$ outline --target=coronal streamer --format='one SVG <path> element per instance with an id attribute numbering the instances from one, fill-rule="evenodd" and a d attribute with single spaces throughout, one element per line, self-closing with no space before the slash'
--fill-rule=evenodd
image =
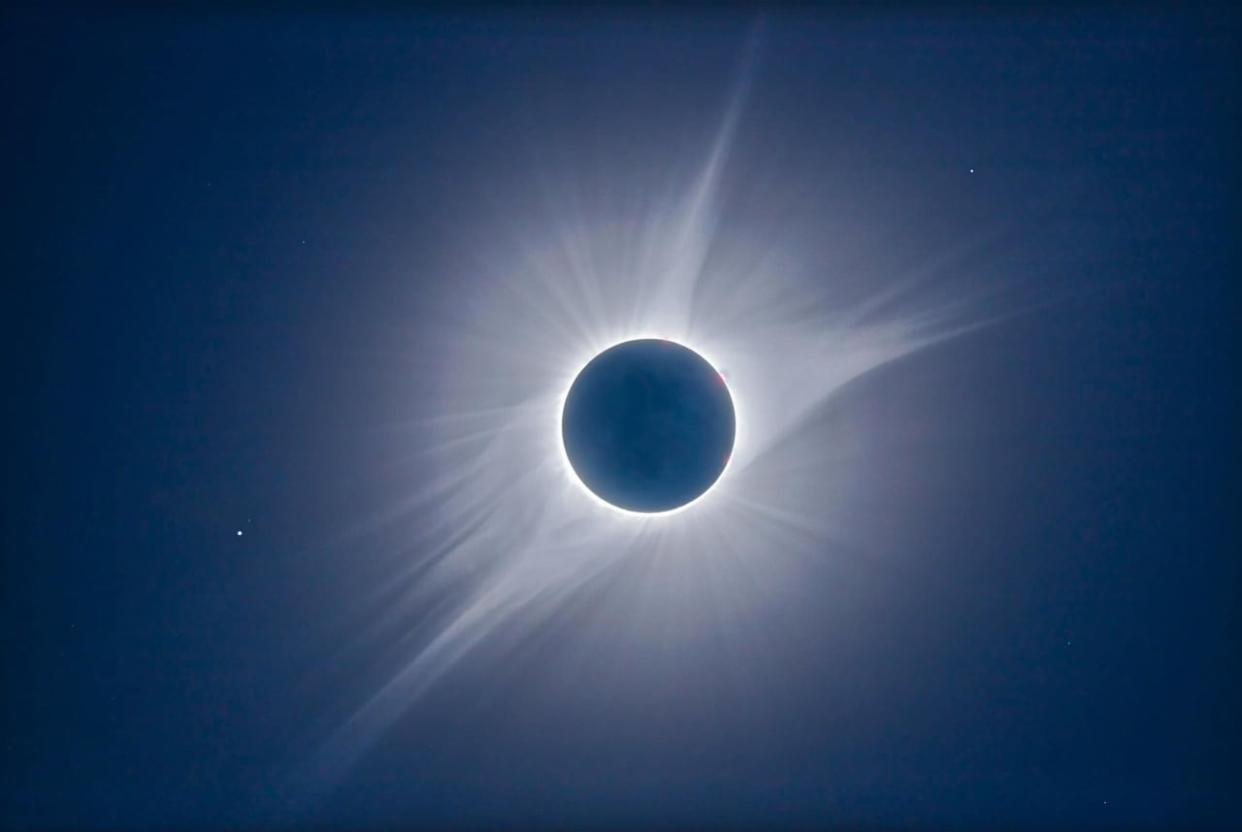
<path id="1" fill-rule="evenodd" d="M 539 216 L 472 253 L 470 288 L 459 295 L 435 399 L 442 415 L 409 425 L 408 436 L 430 478 L 391 514 L 418 513 L 417 561 L 392 580 L 400 589 L 394 608 L 434 607 L 412 635 L 403 662 L 325 741 L 300 783 L 315 792 L 337 781 L 436 682 L 490 639 L 535 631 L 600 576 L 622 568 L 646 569 L 643 614 L 615 623 L 632 637 L 657 642 L 697 596 L 677 590 L 694 584 L 714 587 L 708 619 L 737 621 L 765 603 L 773 586 L 798 571 L 798 558 L 850 534 L 850 519 L 838 509 L 862 442 L 857 424 L 819 431 L 813 417 L 835 392 L 872 370 L 974 326 L 960 301 L 912 308 L 906 290 L 929 274 L 896 275 L 850 302 L 834 303 L 831 257 L 824 255 L 834 217 L 825 209 L 823 237 L 791 240 L 734 222 L 723 230 L 721 184 L 741 115 L 748 70 L 744 70 L 701 168 L 679 195 L 650 199 L 643 211 L 544 198 Z M 736 437 L 728 475 L 686 511 L 648 517 L 616 513 L 585 494 L 566 462 L 560 435 L 561 403 L 576 373 L 594 356 L 618 342 L 653 337 L 683 342 L 708 359 L 727 379 L 736 409 Z"/>

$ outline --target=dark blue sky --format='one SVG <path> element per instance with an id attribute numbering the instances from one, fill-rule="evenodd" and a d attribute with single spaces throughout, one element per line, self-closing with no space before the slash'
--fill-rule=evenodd
<path id="1" fill-rule="evenodd" d="M 12 11 L 0 16 L 7 152 L 4 262 L 9 434 L 0 611 L 3 639 L 0 827 L 111 828 L 438 825 L 900 826 L 1237 828 L 1240 780 L 1238 392 L 1238 19 L 1218 12 L 1096 9 L 971 13 L 919 6 L 878 14 L 790 11 L 765 18 L 731 168 L 733 194 L 830 181 L 844 216 L 888 241 L 858 262 L 860 276 L 902 270 L 970 240 L 953 290 L 984 298 L 1011 279 L 1022 287 L 1023 313 L 883 368 L 814 418 L 881 425 L 881 447 L 853 490 L 874 547 L 870 571 L 828 559 L 781 616 L 735 626 L 765 632 L 754 684 L 739 693 L 702 684 L 731 647 L 725 634 L 667 652 L 660 690 L 559 671 L 610 637 L 591 621 L 624 586 L 588 591 L 537 639 L 492 648 L 437 687 L 337 788 L 308 806 L 286 798 L 285 783 L 324 733 L 382 680 L 399 644 L 355 631 L 356 610 L 385 580 L 383 532 L 344 543 L 346 532 L 420 477 L 386 469 L 375 427 L 411 416 L 408 388 L 441 366 L 432 304 L 463 290 L 444 266 L 480 212 L 506 206 L 523 220 L 537 215 L 525 185 L 560 161 L 604 180 L 641 162 L 672 166 L 714 131 L 753 19 L 743 12 L 509 13 L 284 12 Z M 728 222 L 790 227 L 816 219 L 757 199 L 730 202 Z M 848 607 L 817 603 L 827 587 L 848 588 Z"/>

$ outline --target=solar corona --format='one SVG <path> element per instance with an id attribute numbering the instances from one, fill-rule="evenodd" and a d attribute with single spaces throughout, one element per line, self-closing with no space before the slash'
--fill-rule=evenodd
<path id="1" fill-rule="evenodd" d="M 411 416 L 385 435 L 388 464 L 417 476 L 366 528 L 391 537 L 396 550 L 432 553 L 415 558 L 394 557 L 389 620 L 433 608 L 383 676 L 325 736 L 312 757 L 288 778 L 290 791 L 309 800 L 337 784 L 442 681 L 510 644 L 511 635 L 540 633 L 583 599 L 632 606 L 609 622 L 610 638 L 627 645 L 626 674 L 654 688 L 669 644 L 714 637 L 715 629 L 765 614 L 824 558 L 824 542 L 866 534 L 853 489 L 881 424 L 858 418 L 828 418 L 834 399 L 869 373 L 969 329 L 975 314 L 959 297 L 917 295 L 924 273 L 890 274 L 849 255 L 882 239 L 848 233 L 854 227 L 827 195 L 799 210 L 815 222 L 770 225 L 734 208 L 740 203 L 787 215 L 791 197 L 781 190 L 748 196 L 737 190 L 753 157 L 731 158 L 751 68 L 746 57 L 718 124 L 676 158 L 676 177 L 660 166 L 589 168 L 560 164 L 538 171 L 551 188 L 538 199 L 518 190 L 522 217 L 484 213 L 464 233 L 461 281 L 429 298 L 421 333 L 435 349 L 433 370 L 408 387 Z M 586 187 L 601 175 L 608 187 Z"/>

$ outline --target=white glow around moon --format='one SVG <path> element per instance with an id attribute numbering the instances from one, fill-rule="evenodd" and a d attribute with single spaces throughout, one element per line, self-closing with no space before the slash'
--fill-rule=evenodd
<path id="1" fill-rule="evenodd" d="M 559 186 L 529 195 L 521 218 L 501 218 L 462 244 L 461 273 L 442 276 L 453 289 L 431 416 L 410 421 L 393 450 L 422 476 L 422 486 L 374 521 L 400 525 L 409 516 L 409 549 L 418 557 L 392 567 L 382 621 L 394 621 L 413 608 L 435 610 L 398 640 L 404 657 L 329 733 L 299 785 L 317 794 L 335 784 L 430 688 L 499 634 L 534 632 L 598 575 L 640 563 L 652 574 L 640 613 L 611 622 L 633 642 L 657 644 L 693 611 L 707 621 L 746 622 L 784 585 L 799 582 L 799 558 L 822 557 L 826 541 L 851 538 L 853 521 L 844 508 L 867 426 L 843 425 L 830 433 L 805 427 L 834 394 L 863 375 L 967 328 L 963 303 L 915 306 L 903 293 L 933 270 L 893 275 L 863 296 L 833 293 L 838 280 L 852 276 L 838 254 L 840 210 L 825 202 L 820 233 L 794 239 L 735 220 L 721 233 L 722 182 L 742 107 L 741 94 L 735 95 L 698 171 L 679 191 L 653 179 L 647 199 L 577 200 L 571 173 L 552 172 Z M 564 396 L 582 366 L 610 345 L 640 337 L 661 337 L 688 345 L 726 376 L 737 413 L 735 444 L 727 470 L 700 500 L 664 516 L 635 515 L 605 503 L 581 484 L 567 461 L 559 428 Z M 635 184 L 618 175 L 618 194 Z M 710 602 L 701 587 L 715 588 Z"/>

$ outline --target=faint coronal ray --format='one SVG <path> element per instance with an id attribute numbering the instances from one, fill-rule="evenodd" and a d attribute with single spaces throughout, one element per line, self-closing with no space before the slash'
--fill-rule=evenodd
<path id="1" fill-rule="evenodd" d="M 586 215 L 579 206 L 545 205 L 546 221 L 522 227 L 507 240 L 478 253 L 446 343 L 445 373 L 435 394 L 445 413 L 407 426 L 431 475 L 422 490 L 383 515 L 384 523 L 412 513 L 419 517 L 410 563 L 393 571 L 392 584 L 401 587 L 375 621 L 376 630 L 394 626 L 411 610 L 435 608 L 402 642 L 409 645 L 404 664 L 333 731 L 296 781 L 314 795 L 334 785 L 433 684 L 496 635 L 535 631 L 607 571 L 645 568 L 640 586 L 651 588 L 671 574 L 693 574 L 715 590 L 716 613 L 725 616 L 751 608 L 781 570 L 793 570 L 797 554 L 848 537 L 847 519 L 833 514 L 831 498 L 848 485 L 836 462 L 850 456 L 855 438 L 847 430 L 826 438 L 803 429 L 834 392 L 876 368 L 962 331 L 968 322 L 960 302 L 912 309 L 905 292 L 933 274 L 899 275 L 853 305 L 826 309 L 822 264 L 775 239 L 742 258 L 712 258 L 721 236 L 721 183 L 741 114 L 749 60 L 702 166 L 682 198 L 650 205 L 646 216 Z M 577 371 L 595 354 L 619 340 L 655 335 L 684 341 L 723 370 L 738 409 L 738 435 L 731 467 L 704 499 L 677 515 L 647 518 L 616 514 L 587 497 L 562 460 L 559 427 L 561 399 Z M 660 639 L 658 623 L 677 619 L 663 592 L 639 599 L 644 614 L 617 623 L 646 638 Z"/>

